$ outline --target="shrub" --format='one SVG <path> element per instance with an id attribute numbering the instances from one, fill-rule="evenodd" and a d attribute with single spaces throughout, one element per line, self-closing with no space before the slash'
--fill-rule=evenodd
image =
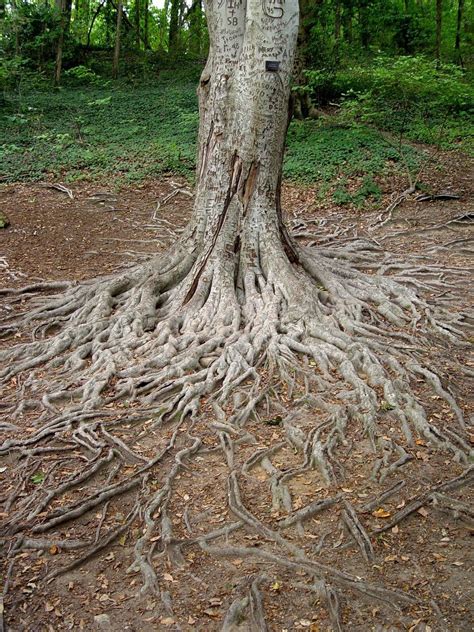
<path id="1" fill-rule="evenodd" d="M 78 65 L 65 71 L 64 76 L 68 83 L 72 85 L 94 85 L 100 83 L 100 78 L 94 71 L 87 67 L 82 65 Z"/>

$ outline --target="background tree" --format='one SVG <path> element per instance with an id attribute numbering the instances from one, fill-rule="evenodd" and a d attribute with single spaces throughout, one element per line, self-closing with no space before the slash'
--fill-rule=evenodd
<path id="1" fill-rule="evenodd" d="M 436 0 L 436 44 L 435 55 L 438 65 L 440 64 L 441 60 L 442 29 L 443 4 L 443 0 Z"/>
<path id="2" fill-rule="evenodd" d="M 118 79 L 119 69 L 120 52 L 121 36 L 122 18 L 123 6 L 121 0 L 119 0 L 117 6 L 117 17 L 116 28 L 115 43 L 113 60 L 112 73 L 113 78 Z"/>

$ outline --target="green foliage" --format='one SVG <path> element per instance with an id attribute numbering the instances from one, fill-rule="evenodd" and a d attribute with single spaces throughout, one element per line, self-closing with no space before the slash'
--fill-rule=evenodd
<path id="1" fill-rule="evenodd" d="M 347 187 L 347 180 L 342 180 L 337 186 L 333 193 L 333 201 L 338 205 L 342 206 L 352 204 L 360 209 L 370 200 L 376 201 L 380 200 L 381 192 L 380 188 L 371 176 L 364 176 L 360 185 L 355 191 L 351 192 Z"/>
<path id="2" fill-rule="evenodd" d="M 198 114 L 196 91 L 196 76 L 185 70 L 182 76 L 175 71 L 162 71 L 153 85 L 136 84 L 132 90 L 125 84 L 93 84 L 79 88 L 66 85 L 59 91 L 35 90 L 10 98 L 0 118 L 0 136 L 5 140 L 1 148 L 4 178 L 9 181 L 45 179 L 48 175 L 67 180 L 112 177 L 119 182 L 137 181 L 166 172 L 180 173 L 191 180 L 194 176 Z M 361 125 L 346 126 L 336 125 L 329 118 L 316 121 L 295 121 L 290 125 L 284 171 L 285 178 L 307 182 L 321 182 L 331 190 L 341 176 L 362 182 L 360 191 L 349 202 L 358 205 L 376 197 L 377 191 L 373 189 L 373 177 L 388 169 L 399 168 L 400 152 L 388 144 L 378 132 Z M 417 152 L 409 147 L 404 149 L 409 163 L 415 169 L 418 162 Z"/>
<path id="3" fill-rule="evenodd" d="M 69 85 L 90 85 L 99 84 L 101 81 L 100 77 L 91 69 L 83 65 L 79 65 L 71 68 L 65 71 L 64 75 Z"/>
<path id="4" fill-rule="evenodd" d="M 291 179 L 310 182 L 319 181 L 330 183 L 341 175 L 354 177 L 373 176 L 398 166 L 401 159 L 399 150 L 388 143 L 378 131 L 362 125 L 337 125 L 328 117 L 317 121 L 294 121 L 290 126 L 288 134 L 288 146 L 284 167 L 284 175 Z M 411 168 L 415 169 L 418 163 L 418 153 L 412 147 L 404 146 L 406 158 Z"/>
<path id="5" fill-rule="evenodd" d="M 153 86 L 139 85 L 131 92 L 128 85 L 103 86 L 91 85 L 80 89 L 65 87 L 58 92 L 36 90 L 10 99 L 0 119 L 0 135 L 5 141 L 1 148 L 3 170 L 8 181 L 42 179 L 49 174 L 63 177 L 67 173 L 67 179 L 93 179 L 111 175 L 121 181 L 138 180 L 170 171 L 192 177 L 195 161 L 195 145 L 198 123 L 195 81 L 182 80 L 176 72 L 164 72 Z"/>
<path id="6" fill-rule="evenodd" d="M 19 56 L 27 62 L 30 67 L 40 69 L 45 62 L 53 58 L 60 25 L 60 15 L 54 6 L 47 3 L 18 2 L 16 11 L 6 15 L 2 28 L 2 46 L 6 57 Z"/>
<path id="7" fill-rule="evenodd" d="M 39 471 L 40 472 L 37 472 L 31 476 L 31 481 L 35 484 L 41 484 L 45 479 L 45 475 L 43 472 Z"/>
<path id="8" fill-rule="evenodd" d="M 472 142 L 474 103 L 474 87 L 466 81 L 462 69 L 451 64 L 442 64 L 437 67 L 433 61 L 421 56 L 408 56 L 389 58 L 380 56 L 370 64 L 358 65 L 336 71 L 308 71 L 308 88 L 315 99 L 322 103 L 342 98 L 341 120 L 347 123 L 355 120 L 381 128 L 413 140 L 443 145 L 447 147 L 457 146 L 464 141 L 466 147 Z"/>
<path id="9" fill-rule="evenodd" d="M 0 212 L 0 229 L 7 228 L 10 224 L 8 217 L 1 211 Z"/>
<path id="10" fill-rule="evenodd" d="M 0 89 L 3 93 L 16 91 L 21 80 L 27 60 L 24 59 L 18 56 L 8 58 L 4 56 L 0 58 Z"/>

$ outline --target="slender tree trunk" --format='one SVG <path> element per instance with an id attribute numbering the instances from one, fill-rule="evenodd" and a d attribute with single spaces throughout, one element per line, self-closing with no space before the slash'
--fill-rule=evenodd
<path id="1" fill-rule="evenodd" d="M 14 24 L 15 46 L 15 55 L 19 57 L 20 49 L 19 40 L 18 17 L 17 0 L 11 0 L 12 11 L 14 18 Z"/>
<path id="2" fill-rule="evenodd" d="M 294 71 L 294 79 L 295 89 L 292 95 L 292 107 L 295 118 L 302 119 L 307 117 L 314 118 L 318 117 L 318 112 L 313 103 L 310 95 L 305 88 L 307 81 L 304 71 L 308 68 L 307 48 L 310 31 L 307 20 L 313 7 L 313 0 L 300 0 L 300 22 L 297 42 L 296 59 Z"/>
<path id="3" fill-rule="evenodd" d="M 189 52 L 193 55 L 198 57 L 201 53 L 202 21 L 202 0 L 195 0 L 189 11 Z"/>
<path id="4" fill-rule="evenodd" d="M 462 64 L 461 56 L 460 52 L 461 38 L 462 23 L 463 17 L 464 4 L 464 0 L 458 0 L 457 15 L 456 29 L 455 44 L 455 51 L 456 59 Z"/>
<path id="5" fill-rule="evenodd" d="M 435 56 L 438 67 L 441 61 L 441 53 L 442 31 L 442 18 L 443 0 L 436 0 L 436 39 Z"/>
<path id="6" fill-rule="evenodd" d="M 168 49 L 171 54 L 177 53 L 176 51 L 179 35 L 179 21 L 181 0 L 171 0 L 171 5 L 170 20 L 168 38 Z"/>
<path id="7" fill-rule="evenodd" d="M 116 31 L 114 53 L 113 59 L 112 74 L 113 78 L 116 79 L 118 78 L 119 70 L 120 46 L 121 31 L 122 15 L 122 4 L 121 0 L 119 0 L 117 8 L 117 14 Z"/>
<path id="8" fill-rule="evenodd" d="M 92 31 L 93 28 L 96 20 L 100 12 L 107 0 L 102 0 L 102 1 L 97 7 L 90 23 L 87 34 L 86 44 L 86 48 L 90 48 L 90 42 Z"/>
<path id="9" fill-rule="evenodd" d="M 140 32 L 141 34 L 140 26 L 140 22 L 141 18 L 140 13 L 140 4 L 141 0 L 135 0 L 134 11 L 134 21 L 136 40 L 136 46 L 138 50 L 140 49 L 141 39 Z"/>
<path id="10" fill-rule="evenodd" d="M 345 29 L 344 27 L 346 41 L 350 44 L 352 43 L 353 35 L 353 21 L 352 8 L 350 7 L 346 9 L 345 24 Z"/>
<path id="11" fill-rule="evenodd" d="M 62 59 L 63 55 L 64 39 L 66 27 L 66 0 L 56 0 L 56 6 L 60 14 L 60 31 L 56 47 L 56 53 L 54 77 L 54 83 L 57 87 L 60 83 L 62 68 Z"/>
<path id="12" fill-rule="evenodd" d="M 144 25 L 143 38 L 145 50 L 149 49 L 149 0 L 144 0 Z"/>
<path id="13" fill-rule="evenodd" d="M 334 33 L 336 42 L 338 43 L 340 39 L 341 33 L 341 0 L 335 0 L 334 17 Z"/>

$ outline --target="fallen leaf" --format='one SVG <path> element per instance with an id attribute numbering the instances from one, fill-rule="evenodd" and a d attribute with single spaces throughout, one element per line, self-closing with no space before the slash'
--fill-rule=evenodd
<path id="1" fill-rule="evenodd" d="M 31 476 L 31 480 L 34 484 L 38 484 L 42 483 L 45 479 L 45 474 L 42 472 L 38 472 Z"/>
<path id="2" fill-rule="evenodd" d="M 191 616 L 189 616 L 187 622 L 188 624 L 192 625 L 197 621 Z"/>
<path id="3" fill-rule="evenodd" d="M 380 508 L 371 513 L 373 516 L 379 518 L 387 518 L 391 516 L 391 513 L 388 511 L 382 508 Z"/>
<path id="4" fill-rule="evenodd" d="M 48 612 L 52 612 L 54 609 L 54 605 L 48 602 L 46 602 L 45 607 L 45 611 Z"/>
<path id="5" fill-rule="evenodd" d="M 399 533 L 399 529 L 398 525 L 395 525 L 391 530 L 393 534 L 397 534 Z"/>
<path id="6" fill-rule="evenodd" d="M 51 555 L 55 555 L 58 554 L 59 550 L 58 546 L 54 545 L 53 545 L 49 548 L 49 552 Z"/>
<path id="7" fill-rule="evenodd" d="M 275 581 L 271 586 L 271 590 L 275 591 L 279 591 L 281 588 L 281 584 L 277 581 Z"/>
<path id="8" fill-rule="evenodd" d="M 163 576 L 164 581 L 173 582 L 175 581 L 172 575 L 168 573 L 165 573 Z"/>
<path id="9" fill-rule="evenodd" d="M 212 606 L 217 606 L 222 605 L 222 600 L 218 598 L 211 598 L 209 601 Z"/>
<path id="10" fill-rule="evenodd" d="M 167 618 L 162 618 L 160 621 L 161 624 L 168 626 L 172 625 L 176 622 L 175 621 L 172 617 L 165 617 Z"/>
<path id="11" fill-rule="evenodd" d="M 301 497 L 299 497 L 295 500 L 294 505 L 294 509 L 300 509 L 302 506 L 303 508 L 303 502 Z"/>
<path id="12" fill-rule="evenodd" d="M 241 559 L 236 559 L 232 561 L 232 565 L 233 564 L 236 566 L 240 566 L 243 562 L 243 560 Z"/>
<path id="13" fill-rule="evenodd" d="M 424 507 L 420 507 L 422 508 L 418 509 L 417 514 L 418 512 L 421 516 L 426 517 L 430 514 L 429 513 Z"/>

